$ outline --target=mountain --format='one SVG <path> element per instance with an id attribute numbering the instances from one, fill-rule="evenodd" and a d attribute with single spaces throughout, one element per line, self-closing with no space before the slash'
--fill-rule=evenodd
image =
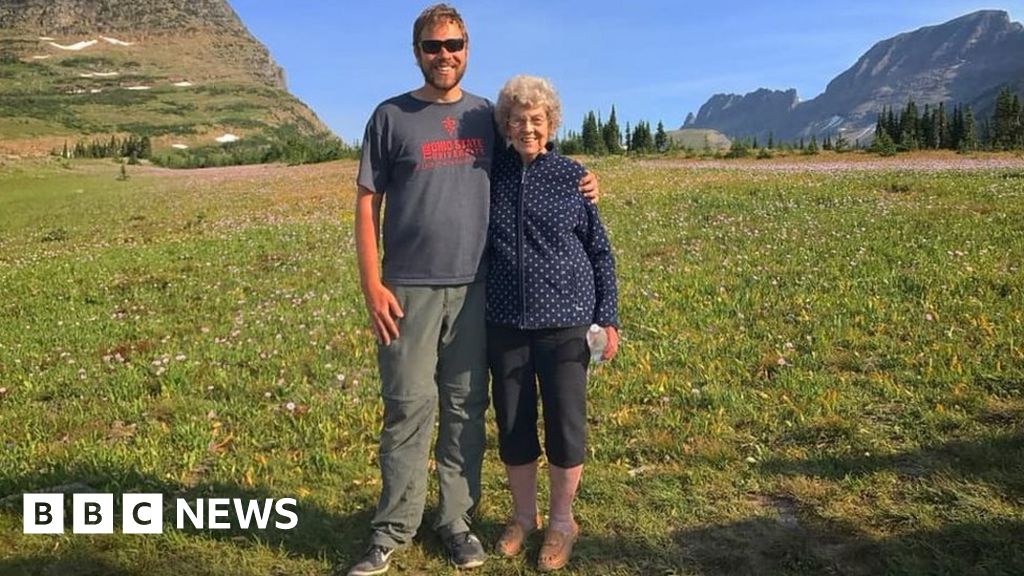
<path id="1" fill-rule="evenodd" d="M 771 131 L 777 139 L 792 139 L 842 132 L 849 140 L 871 138 L 878 112 L 884 107 L 900 109 L 912 98 L 920 110 L 926 104 L 970 104 L 978 119 L 990 116 L 995 95 L 1002 86 L 1009 85 L 1019 91 L 1024 87 L 1024 25 L 1011 21 L 1006 11 L 983 10 L 934 26 L 925 27 L 878 42 L 850 68 L 832 80 L 822 94 L 807 102 L 800 102 L 795 90 L 773 91 L 762 89 L 744 95 L 718 94 L 709 99 L 683 128 L 714 128 L 731 136 L 756 136 L 763 138 Z"/>
<path id="2" fill-rule="evenodd" d="M 252 36 L 226 0 L 3 0 L 0 4 L 0 140 L 9 148 L 48 149 L 56 142 L 116 134 L 152 137 L 154 149 L 218 145 L 216 140 L 255 139 L 265 142 L 292 137 L 330 137 L 330 131 L 305 104 L 287 92 L 284 74 L 263 45 Z"/>

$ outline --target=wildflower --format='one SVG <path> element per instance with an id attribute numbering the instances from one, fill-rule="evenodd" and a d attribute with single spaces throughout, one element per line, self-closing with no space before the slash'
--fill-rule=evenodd
<path id="1" fill-rule="evenodd" d="M 295 410 L 296 406 L 294 402 L 287 402 L 284 407 L 290 412 L 292 412 Z"/>

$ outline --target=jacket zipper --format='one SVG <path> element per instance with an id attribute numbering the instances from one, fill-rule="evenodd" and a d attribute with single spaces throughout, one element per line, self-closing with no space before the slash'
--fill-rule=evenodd
<path id="1" fill-rule="evenodd" d="M 520 328 L 526 328 L 526 304 L 527 300 L 526 295 L 525 269 L 524 252 L 524 239 L 525 201 L 527 174 L 527 165 L 522 165 L 521 182 L 519 198 L 519 212 L 517 220 L 518 227 L 517 242 L 517 248 L 519 263 L 519 284 L 521 297 Z"/>

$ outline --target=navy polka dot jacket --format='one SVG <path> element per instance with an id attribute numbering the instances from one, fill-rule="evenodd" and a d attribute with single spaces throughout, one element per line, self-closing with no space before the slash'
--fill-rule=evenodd
<path id="1" fill-rule="evenodd" d="M 497 324 L 527 329 L 565 327 L 585 325 L 617 326 L 617 288 L 611 247 L 595 206 L 580 194 L 578 184 L 585 171 L 580 164 L 553 151 L 539 155 L 525 170 L 519 155 L 511 147 L 496 156 L 491 175 L 491 202 L 488 234 L 487 321 Z"/>

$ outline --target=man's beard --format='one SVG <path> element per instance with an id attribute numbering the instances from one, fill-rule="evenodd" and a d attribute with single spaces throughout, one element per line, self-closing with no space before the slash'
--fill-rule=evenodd
<path id="1" fill-rule="evenodd" d="M 420 66 L 422 74 L 426 83 L 436 89 L 441 90 L 448 90 L 458 85 L 461 81 L 465 72 L 465 67 L 455 68 L 456 72 L 453 81 L 450 85 L 436 81 L 433 74 L 434 68 L 433 64 L 423 65 L 422 63 Z"/>

